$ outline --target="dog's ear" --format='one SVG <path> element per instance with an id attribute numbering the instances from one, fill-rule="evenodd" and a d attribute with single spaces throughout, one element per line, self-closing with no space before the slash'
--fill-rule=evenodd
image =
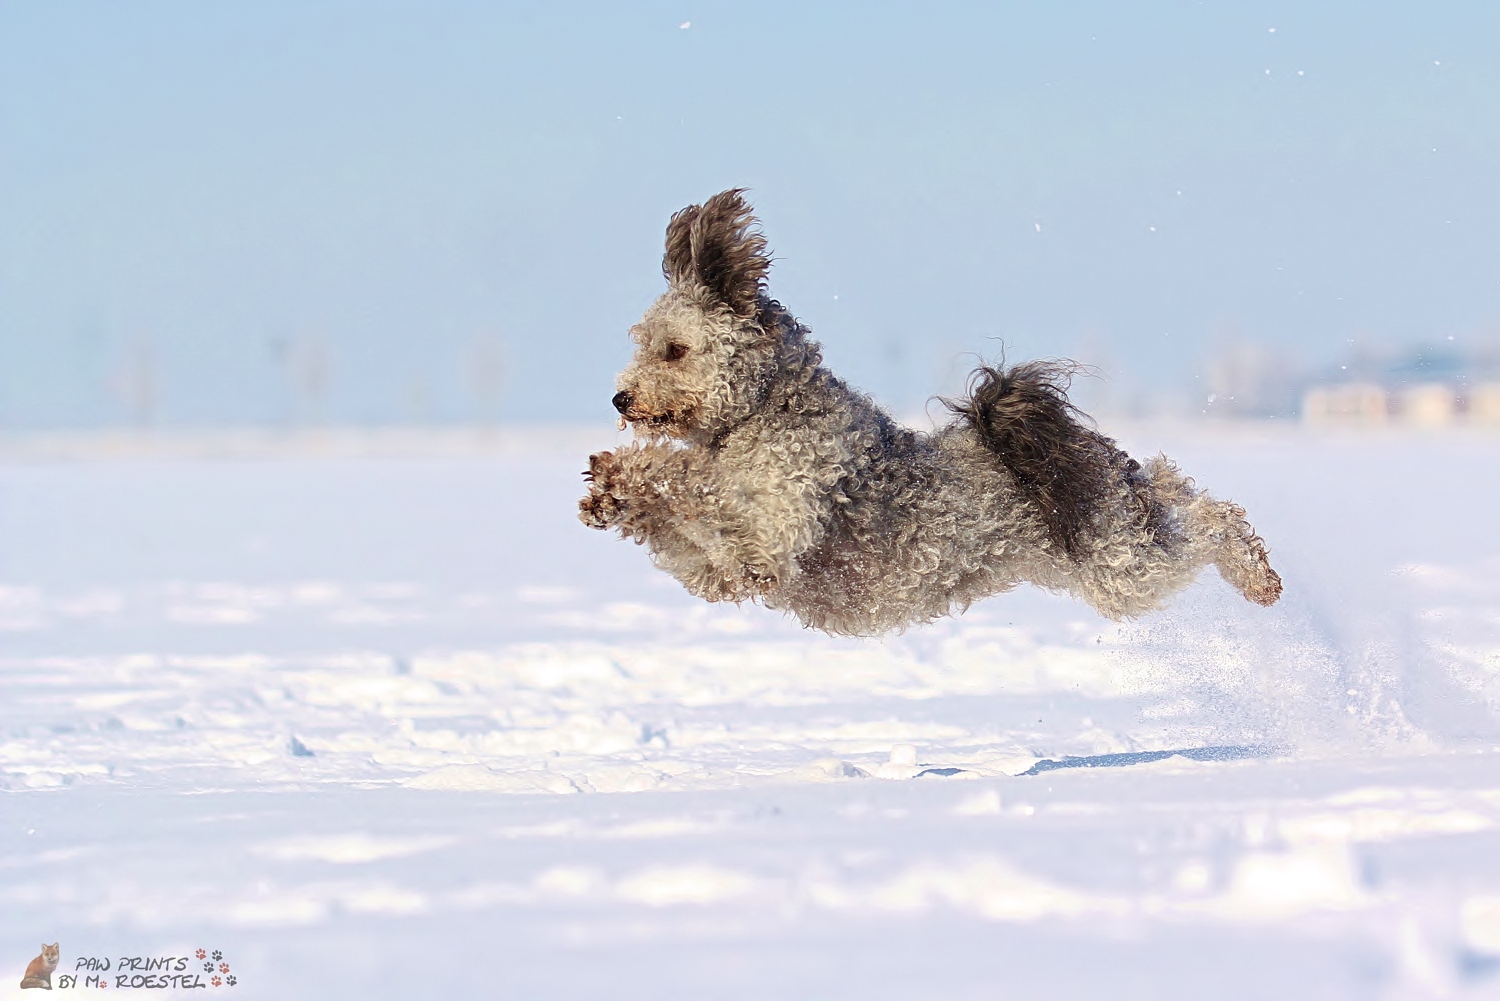
<path id="1" fill-rule="evenodd" d="M 697 279 L 692 263 L 691 235 L 692 225 L 702 211 L 702 206 L 690 205 L 672 215 L 666 231 L 666 241 L 662 267 L 664 277 L 671 283 Z"/>
<path id="2" fill-rule="evenodd" d="M 770 266 L 766 240 L 760 233 L 751 208 L 742 196 L 744 189 L 732 189 L 713 196 L 701 206 L 690 206 L 673 215 L 667 229 L 663 271 L 669 282 L 692 281 L 703 286 L 738 314 L 749 315 L 754 312 Z"/>

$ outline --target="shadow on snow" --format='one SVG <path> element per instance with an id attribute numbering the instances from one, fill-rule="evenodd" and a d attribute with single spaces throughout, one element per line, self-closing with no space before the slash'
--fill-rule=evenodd
<path id="1" fill-rule="evenodd" d="M 1128 752 L 1086 756 L 1068 756 L 1058 759 L 1043 759 L 1036 762 L 1020 776 L 1034 775 L 1060 769 L 1124 767 L 1158 761 L 1174 756 L 1181 756 L 1195 761 L 1208 762 L 1230 761 L 1266 757 L 1273 753 L 1273 749 L 1261 746 L 1227 745 L 1223 746 Z"/>

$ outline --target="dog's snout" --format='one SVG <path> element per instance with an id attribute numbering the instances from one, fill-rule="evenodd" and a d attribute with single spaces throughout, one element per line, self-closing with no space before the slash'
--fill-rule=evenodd
<path id="1" fill-rule="evenodd" d="M 634 401 L 633 395 L 627 391 L 621 391 L 616 393 L 612 399 L 612 403 L 616 410 L 623 415 L 627 414 Z"/>

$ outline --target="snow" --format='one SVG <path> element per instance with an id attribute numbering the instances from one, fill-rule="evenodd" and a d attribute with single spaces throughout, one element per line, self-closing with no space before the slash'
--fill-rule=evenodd
<path id="1" fill-rule="evenodd" d="M 238 437 L 126 441 L 117 435 L 0 444 L 0 908 L 8 998 L 40 941 L 61 941 L 64 973 L 81 958 L 225 952 L 244 997 L 850 998 L 1426 998 L 1500 995 L 1500 545 L 1492 528 L 1500 438 L 1472 432 L 1343 434 L 1278 427 L 1125 427 L 1133 452 L 1167 451 L 1203 484 L 1246 505 L 1288 582 L 1285 602 L 1269 611 L 1243 603 L 1210 573 L 1166 612 L 1116 625 L 1065 599 L 1028 590 L 987 600 L 963 617 L 877 642 L 820 637 L 760 608 L 707 606 L 650 567 L 644 551 L 576 524 L 584 455 L 619 438 L 610 432 L 514 432 L 470 440 L 454 433 L 261 441 Z"/>

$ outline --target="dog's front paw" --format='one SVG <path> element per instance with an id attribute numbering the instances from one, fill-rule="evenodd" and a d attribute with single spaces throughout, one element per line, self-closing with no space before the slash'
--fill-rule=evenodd
<path id="1" fill-rule="evenodd" d="M 587 526 L 597 529 L 607 529 L 619 519 L 623 509 L 621 501 L 611 493 L 610 488 L 617 463 L 614 453 L 605 451 L 591 455 L 589 459 L 589 469 L 583 474 L 589 485 L 587 495 L 579 501 L 580 519 Z"/>
<path id="2" fill-rule="evenodd" d="M 602 530 L 609 528 L 619 519 L 622 509 L 620 502 L 610 494 L 591 488 L 590 493 L 579 501 L 579 520 L 590 528 Z"/>
<path id="3" fill-rule="evenodd" d="M 585 480 L 607 490 L 621 462 L 614 451 L 603 451 L 590 454 L 588 469 L 583 473 Z"/>

